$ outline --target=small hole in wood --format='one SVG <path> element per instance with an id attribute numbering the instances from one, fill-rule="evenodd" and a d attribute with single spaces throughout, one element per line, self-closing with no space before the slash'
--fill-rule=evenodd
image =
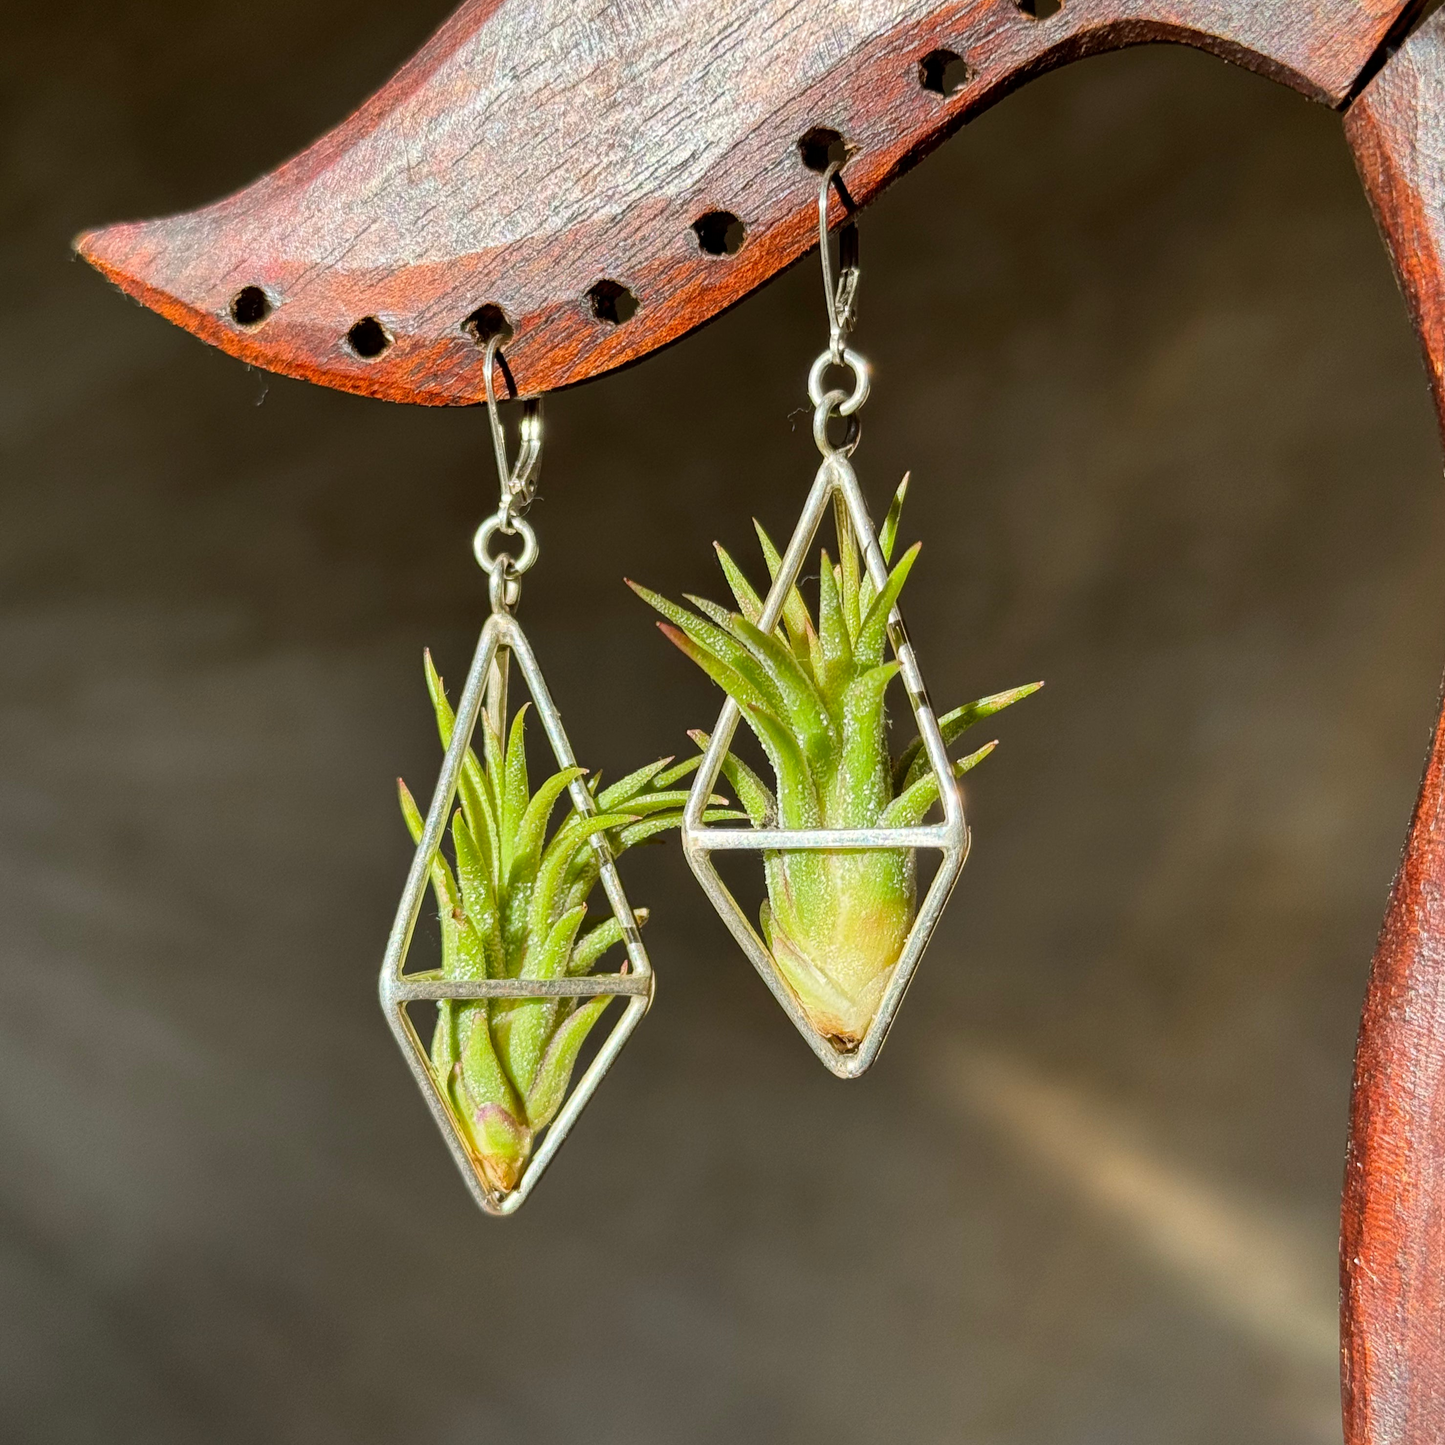
<path id="1" fill-rule="evenodd" d="M 838 131 L 824 127 L 814 127 L 805 133 L 797 143 L 803 163 L 808 169 L 820 173 L 826 171 L 829 165 L 835 163 L 840 165 L 847 160 L 847 148 L 843 137 Z"/>
<path id="2" fill-rule="evenodd" d="M 230 314 L 235 324 L 248 329 L 258 327 L 268 318 L 274 308 L 270 299 L 262 288 L 253 285 L 245 287 L 235 295 L 230 304 Z"/>
<path id="3" fill-rule="evenodd" d="M 734 255 L 741 249 L 746 235 L 745 227 L 737 216 L 727 211 L 716 210 L 707 212 L 693 223 L 692 229 L 696 235 L 700 249 L 706 254 L 714 256 Z"/>
<path id="4" fill-rule="evenodd" d="M 351 350 L 362 359 L 370 360 L 380 356 L 392 343 L 393 337 L 375 316 L 367 316 L 356 322 L 348 331 L 346 339 Z"/>
<path id="5" fill-rule="evenodd" d="M 599 320 L 615 325 L 620 325 L 631 319 L 639 308 L 638 300 L 628 287 L 612 279 L 602 279 L 595 283 L 586 294 L 592 314 Z"/>
<path id="6" fill-rule="evenodd" d="M 487 303 L 478 307 L 463 320 L 460 328 L 469 335 L 478 346 L 483 347 L 496 336 L 503 341 L 511 340 L 513 329 L 502 309 L 495 304 Z"/>
<path id="7" fill-rule="evenodd" d="M 919 84 L 924 90 L 946 97 L 951 96 L 963 88 L 970 77 L 967 63 L 956 53 L 947 49 L 936 49 L 924 56 L 918 63 Z"/>
<path id="8" fill-rule="evenodd" d="M 1063 0 L 1015 0 L 1017 7 L 1025 16 L 1035 20 L 1046 20 L 1059 13 L 1063 7 Z"/>

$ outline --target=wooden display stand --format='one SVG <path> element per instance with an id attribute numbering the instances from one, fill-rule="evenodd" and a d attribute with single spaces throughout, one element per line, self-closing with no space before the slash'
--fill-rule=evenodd
<path id="1" fill-rule="evenodd" d="M 587 0 L 467 0 L 426 46 L 354 115 L 299 156 L 236 195 L 186 216 L 107 227 L 78 238 L 78 250 L 127 293 L 250 364 L 381 399 L 430 404 L 473 404 L 483 395 L 481 341 L 508 327 L 503 384 L 529 396 L 581 381 L 646 356 L 741 300 L 816 243 L 817 171 L 847 152 L 835 219 L 868 201 L 971 117 L 1038 73 L 1099 51 L 1164 40 L 1193 45 L 1254 69 L 1338 110 L 1417 327 L 1443 420 L 1445 408 L 1445 10 L 1416 28 L 1423 0 L 1063 0 L 860 0 L 843 6 L 796 0 L 677 0 L 665 7 L 594 6 Z M 1356 1065 L 1342 1227 L 1342 1361 L 1348 1445 L 1441 1445 L 1445 1440 L 1445 712 L 1441 716 L 1371 972 Z"/>

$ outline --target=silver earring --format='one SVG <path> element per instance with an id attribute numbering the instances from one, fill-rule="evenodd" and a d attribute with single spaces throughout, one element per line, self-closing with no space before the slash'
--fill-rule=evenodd
<path id="1" fill-rule="evenodd" d="M 1039 684 L 1011 690 L 936 717 L 897 603 L 919 547 L 892 562 L 907 476 L 876 535 L 852 460 L 860 435 L 859 413 L 871 389 L 868 363 L 847 344 L 855 318 L 859 275 L 856 229 L 850 221 L 840 236 L 838 277 L 829 258 L 828 211 L 840 161 L 823 175 L 817 218 L 830 339 L 808 374 L 814 438 L 823 459 L 793 535 L 782 555 L 758 526 L 772 585 L 761 599 L 728 553 L 718 549 L 737 611 L 694 597 L 691 611 L 642 588 L 634 589 L 665 616 L 664 631 L 728 693 L 728 699 L 710 735 L 694 734 L 705 751 L 683 819 L 682 842 L 689 864 L 730 931 L 820 1061 L 840 1078 L 858 1077 L 875 1061 L 968 855 L 970 836 L 959 778 L 991 752 L 993 743 L 952 764 L 946 749 L 966 728 L 1035 690 Z M 712 855 L 721 851 L 762 852 L 768 895 L 755 928 L 717 872 Z M 812 540 L 831 509 L 836 533 L 837 558 L 820 557 L 817 621 L 797 587 Z M 895 758 L 890 756 L 884 694 L 896 676 L 903 686 L 919 735 Z M 707 812 L 713 788 L 724 776 L 735 790 L 752 826 L 710 827 Z M 747 723 L 775 775 L 772 788 L 729 750 L 740 720 Z M 915 855 L 919 849 L 939 851 L 940 864 L 918 903 Z M 827 386 L 841 372 L 847 387 Z"/>
<path id="2" fill-rule="evenodd" d="M 697 766 L 697 758 L 674 768 L 666 758 L 603 788 L 578 765 L 533 650 L 515 615 L 523 576 L 538 558 L 537 538 L 524 513 L 533 496 L 541 450 L 541 403 L 526 402 L 518 461 L 509 463 L 492 379 L 498 338 L 491 339 L 485 359 L 486 397 L 501 485 L 500 506 L 478 529 L 473 549 L 489 580 L 490 608 L 454 715 L 428 656 L 426 674 L 446 755 L 424 821 L 402 783 L 402 806 L 417 845 L 381 967 L 380 998 L 388 1022 L 475 1201 L 489 1214 L 510 1215 L 525 1201 L 651 1003 L 655 980 L 639 929 L 647 915 L 628 903 L 614 859 L 626 846 L 681 822 L 682 794 L 672 786 Z M 558 768 L 535 790 L 528 784 L 522 707 L 507 724 L 510 664 L 516 663 Z M 408 974 L 406 965 L 429 882 L 439 908 L 441 967 Z M 612 1000 L 623 1001 L 623 1011 L 575 1085 L 569 1086 L 583 1043 Z M 430 1002 L 438 1014 L 430 1048 L 423 1046 L 407 1007 Z M 592 973 L 606 950 L 621 945 L 627 958 L 618 972 Z M 609 915 L 587 925 L 588 899 L 599 882 Z M 571 801 L 568 817 L 548 835 L 549 816 L 564 794 Z M 484 740 L 481 759 L 471 746 L 479 726 Z"/>

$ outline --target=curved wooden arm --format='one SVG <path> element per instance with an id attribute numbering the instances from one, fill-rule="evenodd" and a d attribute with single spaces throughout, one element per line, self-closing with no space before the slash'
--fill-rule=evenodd
<path id="1" fill-rule="evenodd" d="M 1357 1054 L 1341 1236 L 1343 1373 L 1346 1435 L 1349 1445 L 1428 1445 L 1445 1440 L 1445 715 L 1442 711 L 1372 967 Z M 1347 115 L 1345 126 L 1420 337 L 1437 405 L 1445 429 L 1445 10 L 1420 28 L 1363 93 Z"/>
<path id="2" fill-rule="evenodd" d="M 1049 19 L 1031 19 L 1032 0 L 689 0 L 636 8 L 593 0 L 467 0 L 415 58 L 349 119 L 296 158 L 229 199 L 179 217 L 109 227 L 78 238 L 79 252 L 138 300 L 250 364 L 382 399 L 438 404 L 475 402 L 481 392 L 480 351 L 464 323 L 483 306 L 499 307 L 516 331 L 505 355 L 522 394 L 541 393 L 619 367 L 679 338 L 757 288 L 815 244 L 816 177 L 801 162 L 798 139 L 819 126 L 839 133 L 854 150 L 844 177 L 861 205 L 966 120 L 1032 75 L 1092 52 L 1161 40 L 1187 42 L 1253 67 L 1328 103 L 1342 103 L 1406 0 L 1070 0 Z M 722 255 L 707 254 L 693 225 L 710 212 L 738 218 L 743 245 L 730 255 L 727 221 L 714 222 Z M 960 89 L 943 94 L 958 76 L 941 52 L 957 55 L 968 69 Z"/>

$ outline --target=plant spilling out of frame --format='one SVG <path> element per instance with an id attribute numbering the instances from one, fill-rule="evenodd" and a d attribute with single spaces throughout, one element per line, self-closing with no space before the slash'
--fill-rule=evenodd
<path id="1" fill-rule="evenodd" d="M 876 595 L 842 501 L 835 498 L 838 561 L 821 551 L 816 620 L 797 587 L 791 588 L 778 626 L 769 634 L 759 628 L 764 602 L 726 550 L 715 548 L 738 610 L 689 594 L 690 610 L 632 582 L 633 590 L 662 615 L 661 631 L 731 697 L 760 744 L 775 777 L 773 789 L 732 753 L 722 768 L 753 826 L 791 829 L 900 828 L 920 824 L 939 799 L 939 784 L 918 738 L 890 757 L 886 694 L 899 664 L 886 658 L 889 618 L 917 557 L 919 543 L 905 551 Z M 856 1048 L 870 1025 L 917 913 L 914 850 L 858 850 L 765 852 L 766 895 L 759 920 L 767 948 L 816 1029 L 844 1049 Z M 938 718 L 944 743 L 1043 686 L 1036 682 L 966 704 Z M 878 538 L 885 563 L 892 560 L 908 479 L 902 479 Z M 768 570 L 776 578 L 781 556 L 763 528 L 754 522 Z M 978 765 L 997 745 L 992 741 L 952 764 L 957 777 Z M 693 739 L 705 748 L 707 735 L 694 732 Z"/>
<path id="2" fill-rule="evenodd" d="M 544 980 L 585 975 L 624 938 L 616 917 L 588 924 L 588 899 L 599 879 L 598 838 L 616 855 L 679 824 L 687 793 L 673 786 L 696 768 L 697 758 L 675 765 L 666 757 L 600 789 L 600 774 L 588 780 L 598 811 L 588 816 L 569 806 L 567 816 L 548 834 L 552 815 L 582 768 L 556 770 L 533 792 L 525 759 L 525 706 L 516 712 L 507 734 L 484 710 L 479 722 L 485 762 L 467 749 L 450 829 L 451 861 L 439 850 L 431 865 L 431 881 L 441 921 L 441 977 L 451 980 L 496 979 Z M 502 998 L 439 1001 L 430 1053 L 432 1068 L 465 1141 L 490 1185 L 502 1192 L 515 1188 L 539 1132 L 553 1119 L 565 1097 L 582 1044 L 612 999 Z M 429 654 L 425 674 L 444 750 L 450 742 L 455 718 Z M 397 780 L 402 811 L 415 843 L 422 836 L 423 819 L 405 783 Z M 742 815 L 718 809 L 709 814 L 718 820 Z M 633 915 L 641 926 L 648 912 L 638 908 Z"/>

